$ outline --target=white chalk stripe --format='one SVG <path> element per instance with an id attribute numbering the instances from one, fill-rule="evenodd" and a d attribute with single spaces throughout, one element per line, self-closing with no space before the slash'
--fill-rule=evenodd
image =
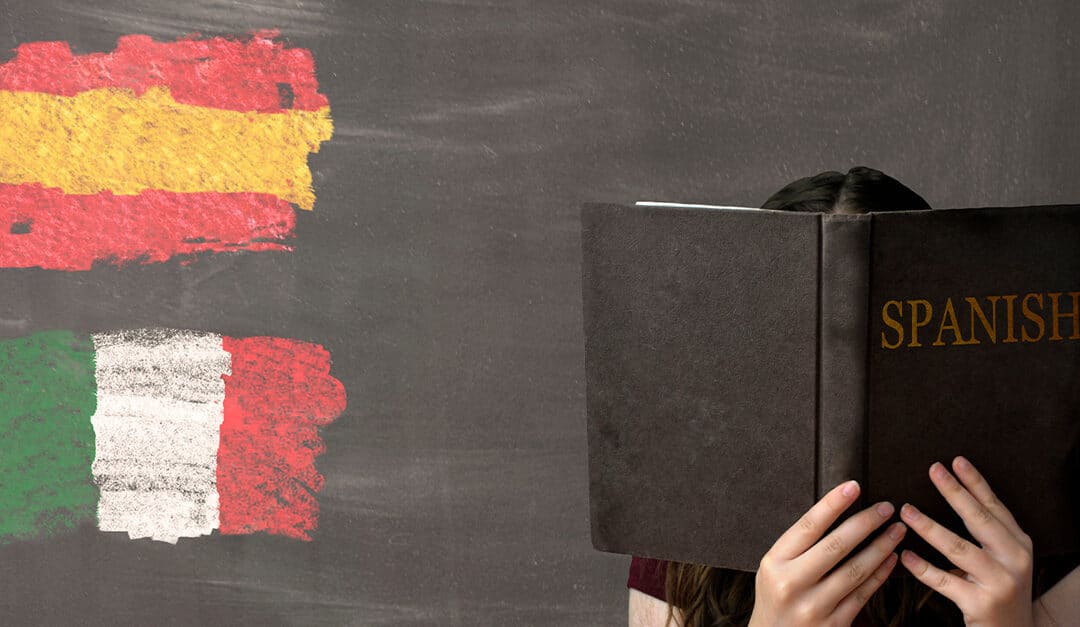
<path id="1" fill-rule="evenodd" d="M 131 539 L 148 538 L 155 540 L 176 543 L 180 537 L 196 537 L 210 534 L 218 525 L 218 495 L 216 491 L 197 494 L 168 490 L 102 491 L 99 503 L 99 528 L 103 531 L 126 532 Z"/>
<path id="2" fill-rule="evenodd" d="M 104 531 L 124 531 L 132 538 L 149 538 L 174 543 L 181 537 L 208 535 L 218 526 L 218 498 L 216 482 L 216 460 L 223 414 L 224 386 L 222 375 L 230 373 L 230 355 L 223 350 L 220 335 L 163 329 L 94 334 L 97 408 L 91 420 L 94 428 L 96 453 L 92 468 L 94 479 L 101 491 L 98 507 L 99 528 Z"/>

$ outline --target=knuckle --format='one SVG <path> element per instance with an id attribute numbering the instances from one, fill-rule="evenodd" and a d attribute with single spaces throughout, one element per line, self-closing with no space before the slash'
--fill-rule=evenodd
<path id="1" fill-rule="evenodd" d="M 774 558 L 770 554 L 766 553 L 760 560 L 758 565 L 758 569 L 759 577 L 762 573 L 766 573 L 771 571 L 773 567 L 774 562 Z"/>
<path id="2" fill-rule="evenodd" d="M 1030 573 L 1033 569 L 1033 558 L 1030 552 L 1024 551 L 1016 559 L 1017 569 L 1024 573 Z"/>
<path id="3" fill-rule="evenodd" d="M 817 610 L 811 605 L 807 603 L 802 603 L 793 608 L 792 615 L 799 625 L 816 625 L 820 623 L 817 620 Z"/>
<path id="4" fill-rule="evenodd" d="M 755 577 L 755 588 L 760 591 L 764 590 L 768 590 L 775 594 L 777 590 L 776 577 L 772 574 L 763 570 L 760 570 Z"/>
<path id="5" fill-rule="evenodd" d="M 924 560 L 920 566 L 917 575 L 919 577 L 923 577 L 928 578 L 932 575 L 931 568 L 930 564 Z"/>
<path id="6" fill-rule="evenodd" d="M 933 582 L 932 586 L 936 590 L 940 591 L 946 589 L 949 585 L 949 577 L 947 573 L 943 572 L 933 578 Z"/>
<path id="7" fill-rule="evenodd" d="M 1008 600 L 1014 598 L 1017 593 L 1021 590 L 1023 585 L 1019 578 L 1014 576 L 1011 576 L 1006 578 L 1002 586 L 1001 593 L 1002 591 L 1002 600 Z"/>
<path id="8" fill-rule="evenodd" d="M 984 506 L 980 506 L 976 512 L 976 518 L 978 522 L 982 524 L 986 524 L 990 522 L 994 519 L 994 515 L 992 513 L 988 508 Z"/>
<path id="9" fill-rule="evenodd" d="M 823 549 L 829 554 L 843 554 L 845 551 L 845 544 L 842 538 L 833 533 L 826 541 Z"/>
<path id="10" fill-rule="evenodd" d="M 845 570 L 848 581 L 855 582 L 861 581 L 865 573 L 865 569 L 861 563 L 856 560 L 852 560 L 846 565 Z"/>
<path id="11" fill-rule="evenodd" d="M 959 537 L 950 544 L 950 554 L 955 555 L 962 555 L 969 552 L 972 546 L 968 541 L 967 541 Z"/>
<path id="12" fill-rule="evenodd" d="M 798 528 L 805 532 L 810 533 L 815 532 L 816 526 L 813 520 L 808 516 L 802 516 L 798 522 Z"/>
<path id="13" fill-rule="evenodd" d="M 795 598 L 796 594 L 795 587 L 790 580 L 783 579 L 775 581 L 772 586 L 774 596 L 778 602 L 783 603 L 789 602 Z"/>
<path id="14" fill-rule="evenodd" d="M 1000 608 L 1008 607 L 1014 603 L 1019 589 L 1009 580 L 1003 581 L 996 581 L 992 587 L 981 597 L 982 602 L 987 610 L 992 614 L 997 613 Z"/>

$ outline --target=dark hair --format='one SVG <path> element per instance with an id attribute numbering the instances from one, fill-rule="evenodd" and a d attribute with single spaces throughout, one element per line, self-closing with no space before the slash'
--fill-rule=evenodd
<path id="1" fill-rule="evenodd" d="M 835 171 L 828 171 L 792 182 L 774 194 L 763 204 L 761 208 L 791 211 L 829 213 L 859 213 L 904 210 L 922 210 L 931 209 L 930 205 L 920 196 L 898 181 L 880 171 L 862 166 L 850 168 L 846 175 Z"/>
<path id="2" fill-rule="evenodd" d="M 830 171 L 794 181 L 775 193 L 762 205 L 762 209 L 830 213 L 861 213 L 883 211 L 931 209 L 930 205 L 921 197 L 898 181 L 877 170 L 862 166 L 851 168 L 846 174 Z M 671 562 L 667 570 L 666 589 L 670 612 L 672 606 L 681 608 L 683 615 L 682 627 L 746 626 L 754 606 L 755 573 L 716 568 L 703 565 Z M 876 625 L 895 627 L 906 624 L 933 625 L 948 627 L 964 625 L 962 613 L 950 600 L 934 592 L 905 572 L 890 577 L 872 597 L 862 611 Z"/>

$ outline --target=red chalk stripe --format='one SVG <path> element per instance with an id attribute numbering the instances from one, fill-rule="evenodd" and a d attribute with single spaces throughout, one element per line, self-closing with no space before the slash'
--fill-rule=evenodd
<path id="1" fill-rule="evenodd" d="M 33 267 L 70 271 L 89 270 L 95 261 L 106 261 L 117 265 L 137 260 L 141 263 L 162 262 L 178 255 L 191 255 L 203 252 L 292 250 L 286 242 L 294 236 L 295 214 L 290 204 L 273 195 L 252 193 L 177 193 L 150 189 L 137 195 L 117 195 L 107 192 L 91 195 L 74 195 L 36 184 L 16 185 L 0 184 L 0 267 Z"/>
<path id="2" fill-rule="evenodd" d="M 74 55 L 65 41 L 25 43 L 16 48 L 16 57 L 0 67 L 0 90 L 31 91 L 67 96 L 94 89 L 113 87 L 129 89 L 140 95 L 152 86 L 166 85 L 179 103 L 242 111 L 277 112 L 288 109 L 315 110 L 328 106 L 327 98 L 318 92 L 311 51 L 300 48 L 287 48 L 277 40 L 278 31 L 265 30 L 254 32 L 249 40 L 243 41 L 218 37 L 207 39 L 187 38 L 172 42 L 157 42 L 145 35 L 130 35 L 119 38 L 114 52 Z"/>
<path id="3" fill-rule="evenodd" d="M 324 451 L 316 428 L 330 422 L 345 409 L 346 397 L 341 382 L 330 376 L 330 354 L 319 345 L 272 337 L 223 338 L 223 347 L 231 356 L 231 374 L 225 376 L 224 420 L 220 429 L 220 443 L 217 461 L 217 486 L 220 502 L 219 527 L 221 534 L 245 534 L 261 531 L 310 541 L 309 531 L 317 527 L 319 505 L 313 494 L 322 488 L 323 478 L 314 467 L 315 457 Z"/>

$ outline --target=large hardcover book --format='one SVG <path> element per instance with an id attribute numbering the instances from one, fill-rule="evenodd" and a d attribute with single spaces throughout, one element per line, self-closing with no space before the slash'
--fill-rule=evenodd
<path id="1" fill-rule="evenodd" d="M 962 454 L 974 463 L 1034 542 L 1036 557 L 1080 553 L 1080 206 L 955 209 L 843 215 L 686 206 L 590 204 L 582 208 L 583 292 L 591 523 L 594 546 L 609 551 L 754 571 L 770 545 L 830 488 L 853 477 L 863 486 L 861 499 L 842 518 L 875 501 L 910 502 L 963 537 L 974 539 L 928 478 L 927 467 Z M 911 548 L 940 566 L 953 566 L 911 531 L 898 549 Z"/>

